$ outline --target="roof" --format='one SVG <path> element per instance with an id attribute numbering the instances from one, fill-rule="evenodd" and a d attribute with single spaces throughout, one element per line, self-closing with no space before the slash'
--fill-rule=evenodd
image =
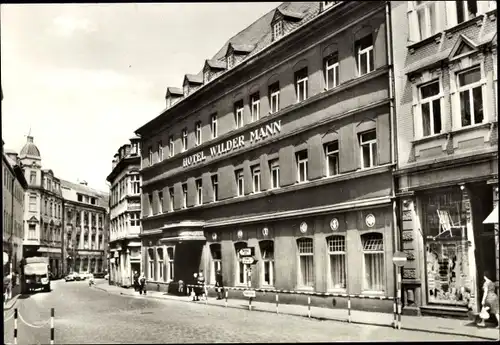
<path id="1" fill-rule="evenodd" d="M 17 151 L 10 149 L 4 149 L 4 153 L 7 154 L 16 154 L 17 156 Z"/>
<path id="2" fill-rule="evenodd" d="M 229 50 L 229 46 L 233 49 L 234 52 L 239 52 L 248 53 L 252 52 L 255 48 L 255 45 L 245 44 L 233 44 L 231 42 L 228 47 L 228 52 Z"/>
<path id="3" fill-rule="evenodd" d="M 277 12 L 278 11 L 284 16 L 299 20 L 303 19 L 305 17 L 305 13 L 303 12 L 295 12 L 289 11 L 285 9 L 278 8 Z"/>
<path id="4" fill-rule="evenodd" d="M 62 194 L 64 199 L 71 201 L 77 201 L 77 193 L 80 193 L 97 198 L 97 206 L 104 207 L 108 207 L 108 193 L 94 189 L 90 187 L 83 185 L 79 183 L 75 183 L 65 180 L 61 180 L 61 188 Z"/>
<path id="5" fill-rule="evenodd" d="M 183 94 L 183 90 L 181 88 L 173 87 L 167 87 L 167 95 L 170 94 L 174 95 L 178 95 L 182 96 Z"/>
<path id="6" fill-rule="evenodd" d="M 28 156 L 33 158 L 37 158 L 41 159 L 40 151 L 34 143 L 33 140 L 34 138 L 31 136 L 27 136 L 27 141 L 23 148 L 21 149 L 20 154 L 20 158 L 26 157 Z"/>
<path id="7" fill-rule="evenodd" d="M 203 80 L 202 73 L 198 73 L 197 75 L 190 74 L 186 74 L 185 77 L 185 81 L 186 79 L 189 83 L 198 84 L 203 84 Z"/>
<path id="8" fill-rule="evenodd" d="M 215 60 L 206 60 L 206 65 L 213 69 L 226 69 L 227 67 L 227 66 L 226 62 Z"/>

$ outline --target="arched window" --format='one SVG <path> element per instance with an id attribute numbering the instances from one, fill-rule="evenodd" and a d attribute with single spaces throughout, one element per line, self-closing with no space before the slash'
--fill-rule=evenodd
<path id="1" fill-rule="evenodd" d="M 216 280 L 216 273 L 218 270 L 222 270 L 221 246 L 219 243 L 215 243 L 210 245 L 210 249 L 212 261 L 212 266 L 210 272 L 210 282 L 211 284 L 215 284 Z"/>
<path id="2" fill-rule="evenodd" d="M 274 270 L 274 242 L 270 240 L 266 240 L 259 243 L 260 247 L 263 268 L 262 271 L 262 285 L 274 286 L 275 277 Z"/>
<path id="3" fill-rule="evenodd" d="M 155 278 L 154 275 L 155 271 L 154 254 L 154 250 L 153 248 L 149 248 L 148 251 L 148 278 L 152 280 L 156 279 Z"/>
<path id="4" fill-rule="evenodd" d="M 364 271 L 362 276 L 364 277 L 363 289 L 370 291 L 384 291 L 384 246 L 382 233 L 368 233 L 361 236 L 363 251 L 363 257 L 364 263 L 363 267 Z"/>
<path id="5" fill-rule="evenodd" d="M 302 238 L 297 240 L 298 251 L 299 261 L 299 278 L 298 285 L 302 287 L 314 287 L 314 263 L 313 240 L 310 238 Z"/>
<path id="6" fill-rule="evenodd" d="M 328 278 L 328 287 L 334 289 L 346 289 L 346 258 L 345 237 L 340 235 L 335 235 L 327 238 L 327 251 L 329 256 L 328 267 L 329 265 Z"/>
<path id="7" fill-rule="evenodd" d="M 236 257 L 236 261 L 235 280 L 236 284 L 242 285 L 246 285 L 247 283 L 247 265 L 241 263 L 239 254 L 239 250 L 247 247 L 247 243 L 245 242 L 238 242 L 234 244 Z"/>
<path id="8" fill-rule="evenodd" d="M 167 281 L 168 282 L 173 281 L 174 279 L 174 248 L 172 247 L 167 247 L 168 264 Z"/>

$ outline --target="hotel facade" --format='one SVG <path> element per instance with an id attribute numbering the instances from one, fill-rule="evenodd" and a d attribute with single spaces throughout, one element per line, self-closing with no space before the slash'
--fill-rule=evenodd
<path id="1" fill-rule="evenodd" d="M 214 57 L 206 61 L 199 74 L 185 76 L 182 88 L 168 87 L 166 97 L 167 109 L 135 132 L 141 137 L 142 213 L 142 262 L 150 287 L 167 291 L 169 283 L 190 280 L 194 272 L 204 271 L 208 283 L 215 283 L 215 270 L 221 270 L 225 286 L 264 287 L 299 291 L 338 292 L 376 296 L 394 296 L 395 272 L 392 255 L 397 245 L 393 180 L 395 157 L 390 60 L 388 48 L 388 8 L 384 2 L 334 2 L 284 3 L 229 40 Z M 243 247 L 254 247 L 255 265 L 244 265 L 239 261 L 238 252 Z M 373 304 L 381 305 L 386 302 L 379 300 Z"/>
<path id="2" fill-rule="evenodd" d="M 403 248 L 409 260 L 403 270 L 403 293 L 405 310 L 431 314 L 466 315 L 469 308 L 478 313 L 481 307 L 483 274 L 486 270 L 495 275 L 498 285 L 498 225 L 482 223 L 498 203 L 498 159 L 497 16 L 496 1 L 391 1 L 392 13 L 393 37 L 397 125 L 398 169 L 396 175 L 396 191 L 400 208 L 398 216 Z"/>

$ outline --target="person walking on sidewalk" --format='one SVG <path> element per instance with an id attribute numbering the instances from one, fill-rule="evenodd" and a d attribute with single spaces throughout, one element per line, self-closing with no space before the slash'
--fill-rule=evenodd
<path id="1" fill-rule="evenodd" d="M 142 296 L 142 294 L 146 295 L 146 276 L 145 278 L 144 273 L 142 273 L 139 279 L 139 291 Z"/>
<path id="2" fill-rule="evenodd" d="M 205 298 L 207 298 L 205 283 L 205 278 L 203 272 L 203 270 L 200 270 L 199 274 L 198 272 L 198 282 L 197 282 L 199 286 L 199 295 L 201 296 L 205 295 Z"/>
<path id="3" fill-rule="evenodd" d="M 489 272 L 485 271 L 483 275 L 484 275 L 483 293 L 482 304 L 482 308 L 488 308 L 490 314 L 494 314 L 497 320 L 497 323 L 500 324 L 499 315 L 499 301 L 498 297 L 495 292 L 495 284 L 492 280 L 492 276 Z M 485 327 L 485 320 L 483 317 L 478 326 Z M 497 324 L 497 328 L 499 327 Z"/>
<path id="4" fill-rule="evenodd" d="M 140 276 L 137 271 L 134 271 L 133 282 L 134 289 L 135 291 L 139 291 L 140 286 L 139 282 L 139 278 Z"/>
<path id="5" fill-rule="evenodd" d="M 224 288 L 223 287 L 223 279 L 222 275 L 221 270 L 217 270 L 216 275 L 216 282 L 217 296 L 217 300 L 219 300 L 223 299 Z"/>
<path id="6" fill-rule="evenodd" d="M 199 300 L 198 296 L 198 292 L 199 288 L 197 287 L 198 281 L 198 273 L 195 272 L 193 275 L 192 284 L 191 284 L 193 287 L 191 291 L 192 300 L 195 301 Z"/>

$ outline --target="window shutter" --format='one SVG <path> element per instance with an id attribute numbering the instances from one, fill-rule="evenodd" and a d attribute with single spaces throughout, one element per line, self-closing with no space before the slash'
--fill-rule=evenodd
<path id="1" fill-rule="evenodd" d="M 244 187 L 244 191 L 245 195 L 252 193 L 253 189 L 253 183 L 252 172 L 250 166 L 250 162 L 246 159 L 243 164 Z"/>
<path id="2" fill-rule="evenodd" d="M 324 161 L 323 146 L 321 142 L 321 134 L 317 134 L 309 139 L 307 143 L 308 165 L 308 180 L 314 180 L 322 177 L 323 167 Z"/>
<path id="3" fill-rule="evenodd" d="M 202 176 L 203 200 L 203 204 L 204 204 L 215 201 L 213 199 L 213 190 L 212 185 L 211 174 L 209 173 L 204 173 Z"/>
<path id="4" fill-rule="evenodd" d="M 297 166 L 296 167 L 294 148 L 293 146 L 288 146 L 280 149 L 279 152 L 280 179 L 280 185 L 282 187 L 294 184 L 296 182 Z"/>
<path id="5" fill-rule="evenodd" d="M 261 190 L 264 191 L 270 189 L 271 184 L 271 180 L 270 167 L 268 161 L 267 154 L 263 154 L 260 158 L 261 179 Z"/>
<path id="6" fill-rule="evenodd" d="M 228 166 L 222 167 L 219 170 L 219 177 L 220 175 L 219 184 L 219 200 L 224 200 L 236 196 L 236 181 L 234 177 L 234 169 L 232 165 Z"/>
<path id="7" fill-rule="evenodd" d="M 452 129 L 459 129 L 461 126 L 461 118 L 459 94 L 457 91 L 456 78 L 454 71 L 450 71 L 450 96 L 452 111 Z"/>
<path id="8" fill-rule="evenodd" d="M 391 129 L 391 125 L 389 117 L 389 114 L 385 113 L 387 114 L 382 114 L 377 117 L 376 122 L 377 151 L 379 165 L 387 164 L 391 162 L 391 135 L 390 137 Z"/>
<path id="9" fill-rule="evenodd" d="M 339 129 L 339 159 L 341 163 L 339 168 L 341 173 L 349 172 L 357 170 L 361 165 L 359 159 L 359 144 L 358 137 L 355 131 L 355 127 L 354 123 L 350 123 L 343 126 Z"/>
<path id="10" fill-rule="evenodd" d="M 187 181 L 187 206 L 190 207 L 195 205 L 196 203 L 196 192 L 197 194 L 196 187 L 195 179 L 194 177 L 190 177 Z"/>
<path id="11" fill-rule="evenodd" d="M 169 206 L 169 202 L 170 198 L 169 189 L 170 188 L 166 187 L 162 189 L 163 197 L 163 203 L 162 208 L 164 212 L 166 212 L 170 211 Z"/>
<path id="12" fill-rule="evenodd" d="M 178 210 L 182 208 L 183 198 L 182 184 L 179 182 L 174 184 L 174 210 Z"/>
<path id="13" fill-rule="evenodd" d="M 446 16 L 447 23 L 446 28 L 450 28 L 455 26 L 458 24 L 457 21 L 457 7 L 456 9 L 457 3 L 454 1 L 448 1 L 450 2 L 445 2 Z"/>

